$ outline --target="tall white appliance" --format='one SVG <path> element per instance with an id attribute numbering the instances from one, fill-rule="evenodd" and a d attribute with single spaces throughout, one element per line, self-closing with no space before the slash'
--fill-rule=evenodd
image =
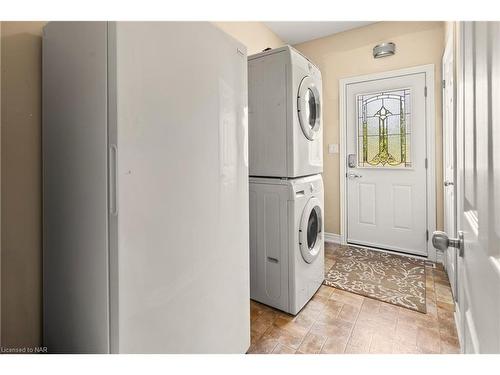
<path id="1" fill-rule="evenodd" d="M 294 315 L 298 313 L 314 295 L 324 280 L 323 185 L 321 174 L 323 170 L 322 91 L 321 71 L 310 60 L 292 47 L 286 46 L 265 51 L 248 57 L 249 97 L 249 143 L 250 205 L 250 294 L 252 299 Z"/>
<path id="2" fill-rule="evenodd" d="M 95 353 L 245 353 L 250 344 L 247 119 L 247 64 L 245 47 L 210 23 L 146 22 L 52 22 L 44 28 L 43 45 L 43 201 L 44 343 L 50 352 Z"/>

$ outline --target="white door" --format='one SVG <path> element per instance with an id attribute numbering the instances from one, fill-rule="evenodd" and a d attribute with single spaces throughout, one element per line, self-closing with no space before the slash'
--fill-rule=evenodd
<path id="1" fill-rule="evenodd" d="M 443 87 L 443 173 L 444 185 L 443 189 L 444 207 L 444 231 L 455 238 L 456 234 L 455 187 L 455 142 L 454 103 L 454 89 L 455 85 L 454 78 L 454 38 L 450 37 L 447 41 L 442 63 Z M 456 300 L 456 272 L 457 252 L 456 248 L 449 248 L 444 255 L 444 262 L 451 286 L 453 294 Z"/>
<path id="2" fill-rule="evenodd" d="M 459 288 L 458 304 L 460 311 L 462 346 L 465 353 L 500 353 L 500 157 L 498 151 L 500 147 L 500 109 L 498 105 L 500 98 L 500 26 L 498 22 L 461 23 L 461 35 L 463 52 L 460 63 L 458 91 L 457 133 L 457 228 L 463 231 L 465 243 L 463 253 L 458 262 Z"/>
<path id="3" fill-rule="evenodd" d="M 392 250 L 427 256 L 427 220 L 426 127 L 426 73 L 422 72 L 346 84 L 346 159 L 347 234 L 346 239 L 348 243 Z"/>

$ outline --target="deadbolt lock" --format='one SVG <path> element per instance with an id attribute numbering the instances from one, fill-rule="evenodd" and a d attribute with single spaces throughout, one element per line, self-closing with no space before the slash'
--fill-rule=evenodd
<path id="1" fill-rule="evenodd" d="M 351 168 L 356 168 L 356 154 L 348 154 L 348 167 Z"/>

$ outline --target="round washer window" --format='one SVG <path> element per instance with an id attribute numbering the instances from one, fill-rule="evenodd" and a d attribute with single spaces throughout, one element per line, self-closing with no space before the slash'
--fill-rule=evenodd
<path id="1" fill-rule="evenodd" d="M 309 249 L 313 249 L 316 243 L 317 238 L 318 234 L 318 229 L 319 223 L 318 216 L 316 212 L 316 209 L 313 209 L 310 214 L 309 216 L 307 228 L 307 241 L 308 247 Z"/>
<path id="2" fill-rule="evenodd" d="M 306 76 L 301 81 L 297 95 L 297 107 L 299 123 L 306 138 L 312 141 L 317 137 L 320 132 L 321 124 L 321 116 L 320 93 L 312 77 Z"/>
<path id="3" fill-rule="evenodd" d="M 307 263 L 312 263 L 318 256 L 322 248 L 322 213 L 321 204 L 317 197 L 312 197 L 306 204 L 302 213 L 299 230 L 299 239 L 300 251 L 303 258 Z"/>
<path id="4" fill-rule="evenodd" d="M 311 129 L 313 129 L 316 124 L 317 118 L 317 104 L 315 96 L 313 91 L 309 88 L 308 87 L 305 97 L 305 101 L 306 105 L 305 107 L 306 113 L 306 117 L 308 120 L 308 124 Z"/>

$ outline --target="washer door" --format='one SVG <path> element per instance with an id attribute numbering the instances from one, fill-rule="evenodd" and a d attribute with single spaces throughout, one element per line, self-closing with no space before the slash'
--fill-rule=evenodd
<path id="1" fill-rule="evenodd" d="M 319 253 L 323 239 L 322 226 L 322 211 L 320 206 L 320 202 L 318 199 L 313 197 L 307 203 L 302 214 L 299 231 L 299 242 L 301 254 L 304 260 L 308 263 L 312 263 L 317 257 Z"/>
<path id="2" fill-rule="evenodd" d="M 315 139 L 319 133 L 320 127 L 321 110 L 320 95 L 319 91 L 311 77 L 307 76 L 302 79 L 297 96 L 297 106 L 299 121 L 303 132 L 307 139 L 311 140 L 311 141 Z"/>

